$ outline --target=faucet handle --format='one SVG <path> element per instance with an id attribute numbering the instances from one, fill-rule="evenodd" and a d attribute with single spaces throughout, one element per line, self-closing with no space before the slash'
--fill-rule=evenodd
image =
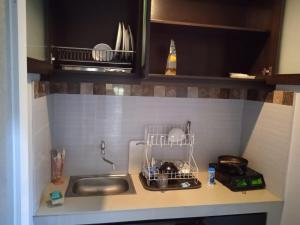
<path id="1" fill-rule="evenodd" d="M 105 141 L 102 140 L 100 144 L 101 154 L 104 155 L 105 155 Z"/>

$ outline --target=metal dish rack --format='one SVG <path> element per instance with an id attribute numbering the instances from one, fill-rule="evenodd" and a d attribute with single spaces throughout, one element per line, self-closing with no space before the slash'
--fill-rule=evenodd
<path id="1" fill-rule="evenodd" d="M 181 161 L 183 168 L 179 168 L 178 172 L 163 173 L 168 175 L 168 180 L 193 180 L 197 181 L 197 175 L 199 171 L 198 167 L 196 163 L 193 155 L 194 149 L 194 144 L 195 138 L 193 133 L 191 133 L 189 129 L 185 132 L 184 136 L 177 137 L 169 136 L 169 132 L 174 128 L 179 128 L 185 131 L 186 129 L 186 125 L 148 125 L 145 130 L 145 158 L 143 168 L 141 173 L 145 178 L 147 180 L 147 184 L 150 186 L 151 181 L 157 181 L 160 174 L 159 168 L 154 169 L 152 164 L 153 154 L 153 149 L 158 147 L 161 151 L 165 151 L 167 148 L 172 154 L 172 151 L 185 151 L 185 157 L 181 159 L 175 162 Z M 172 160 L 166 160 L 169 162 Z"/>
<path id="2" fill-rule="evenodd" d="M 87 48 L 67 47 L 55 46 L 51 46 L 51 61 L 60 65 L 62 69 L 69 70 L 73 69 L 79 71 L 82 65 L 82 71 L 99 71 L 104 70 L 100 68 L 105 68 L 105 72 L 114 72 L 118 71 L 121 72 L 125 72 L 132 71 L 134 59 L 135 51 L 113 50 L 98 50 Z"/>

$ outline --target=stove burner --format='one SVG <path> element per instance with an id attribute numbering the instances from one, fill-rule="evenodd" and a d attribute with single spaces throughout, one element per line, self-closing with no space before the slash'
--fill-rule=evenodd
<path id="1" fill-rule="evenodd" d="M 225 171 L 218 168 L 217 164 L 210 164 L 210 167 L 214 167 L 216 170 L 216 179 L 231 190 L 236 192 L 239 191 L 243 191 L 254 190 L 263 189 L 266 187 L 263 175 L 250 168 L 246 169 L 244 174 L 242 175 L 235 174 L 235 175 L 228 173 Z"/>

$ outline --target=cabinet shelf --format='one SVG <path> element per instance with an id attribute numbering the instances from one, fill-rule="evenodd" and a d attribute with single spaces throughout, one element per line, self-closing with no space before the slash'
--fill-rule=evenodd
<path id="1" fill-rule="evenodd" d="M 126 73 L 109 72 L 111 73 L 103 72 L 99 72 L 77 71 L 67 71 L 59 69 L 55 69 L 53 72 L 53 76 L 51 76 L 51 81 L 56 82 L 102 82 L 122 84 L 135 84 L 140 82 L 140 79 L 136 73 L 132 73 L 124 74 Z"/>
<path id="2" fill-rule="evenodd" d="M 245 79 L 233 78 L 221 76 L 194 76 L 184 75 L 168 76 L 161 74 L 150 74 L 143 80 L 147 82 L 160 83 L 178 83 L 182 84 L 182 83 L 198 85 L 201 84 L 207 84 L 224 86 L 247 86 L 264 87 L 266 86 L 266 82 L 264 77 L 259 77 L 255 79 Z"/>
<path id="3" fill-rule="evenodd" d="M 299 85 L 300 83 L 300 74 L 282 74 L 278 75 L 273 75 L 269 77 L 266 78 L 266 83 L 270 85 L 276 85 L 280 84 L 285 85 Z"/>
<path id="4" fill-rule="evenodd" d="M 27 69 L 28 73 L 37 73 L 46 75 L 50 74 L 53 70 L 53 66 L 49 61 L 45 61 L 32 58 L 28 57 L 27 58 Z"/>
<path id="5" fill-rule="evenodd" d="M 268 30 L 253 28 L 246 27 L 230 26 L 220 25 L 206 24 L 190 22 L 176 21 L 169 20 L 151 19 L 151 23 L 155 24 L 170 25 L 184 26 L 188 27 L 201 28 L 207 29 L 224 30 L 240 31 L 249 32 L 265 33 L 269 33 L 269 31 Z"/>

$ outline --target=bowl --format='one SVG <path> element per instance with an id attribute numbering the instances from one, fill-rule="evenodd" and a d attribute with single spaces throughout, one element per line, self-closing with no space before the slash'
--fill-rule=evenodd
<path id="1" fill-rule="evenodd" d="M 160 173 L 165 173 L 169 174 L 176 173 L 178 172 L 178 168 L 173 164 L 175 163 L 169 162 L 164 162 L 160 168 L 159 169 Z"/>

